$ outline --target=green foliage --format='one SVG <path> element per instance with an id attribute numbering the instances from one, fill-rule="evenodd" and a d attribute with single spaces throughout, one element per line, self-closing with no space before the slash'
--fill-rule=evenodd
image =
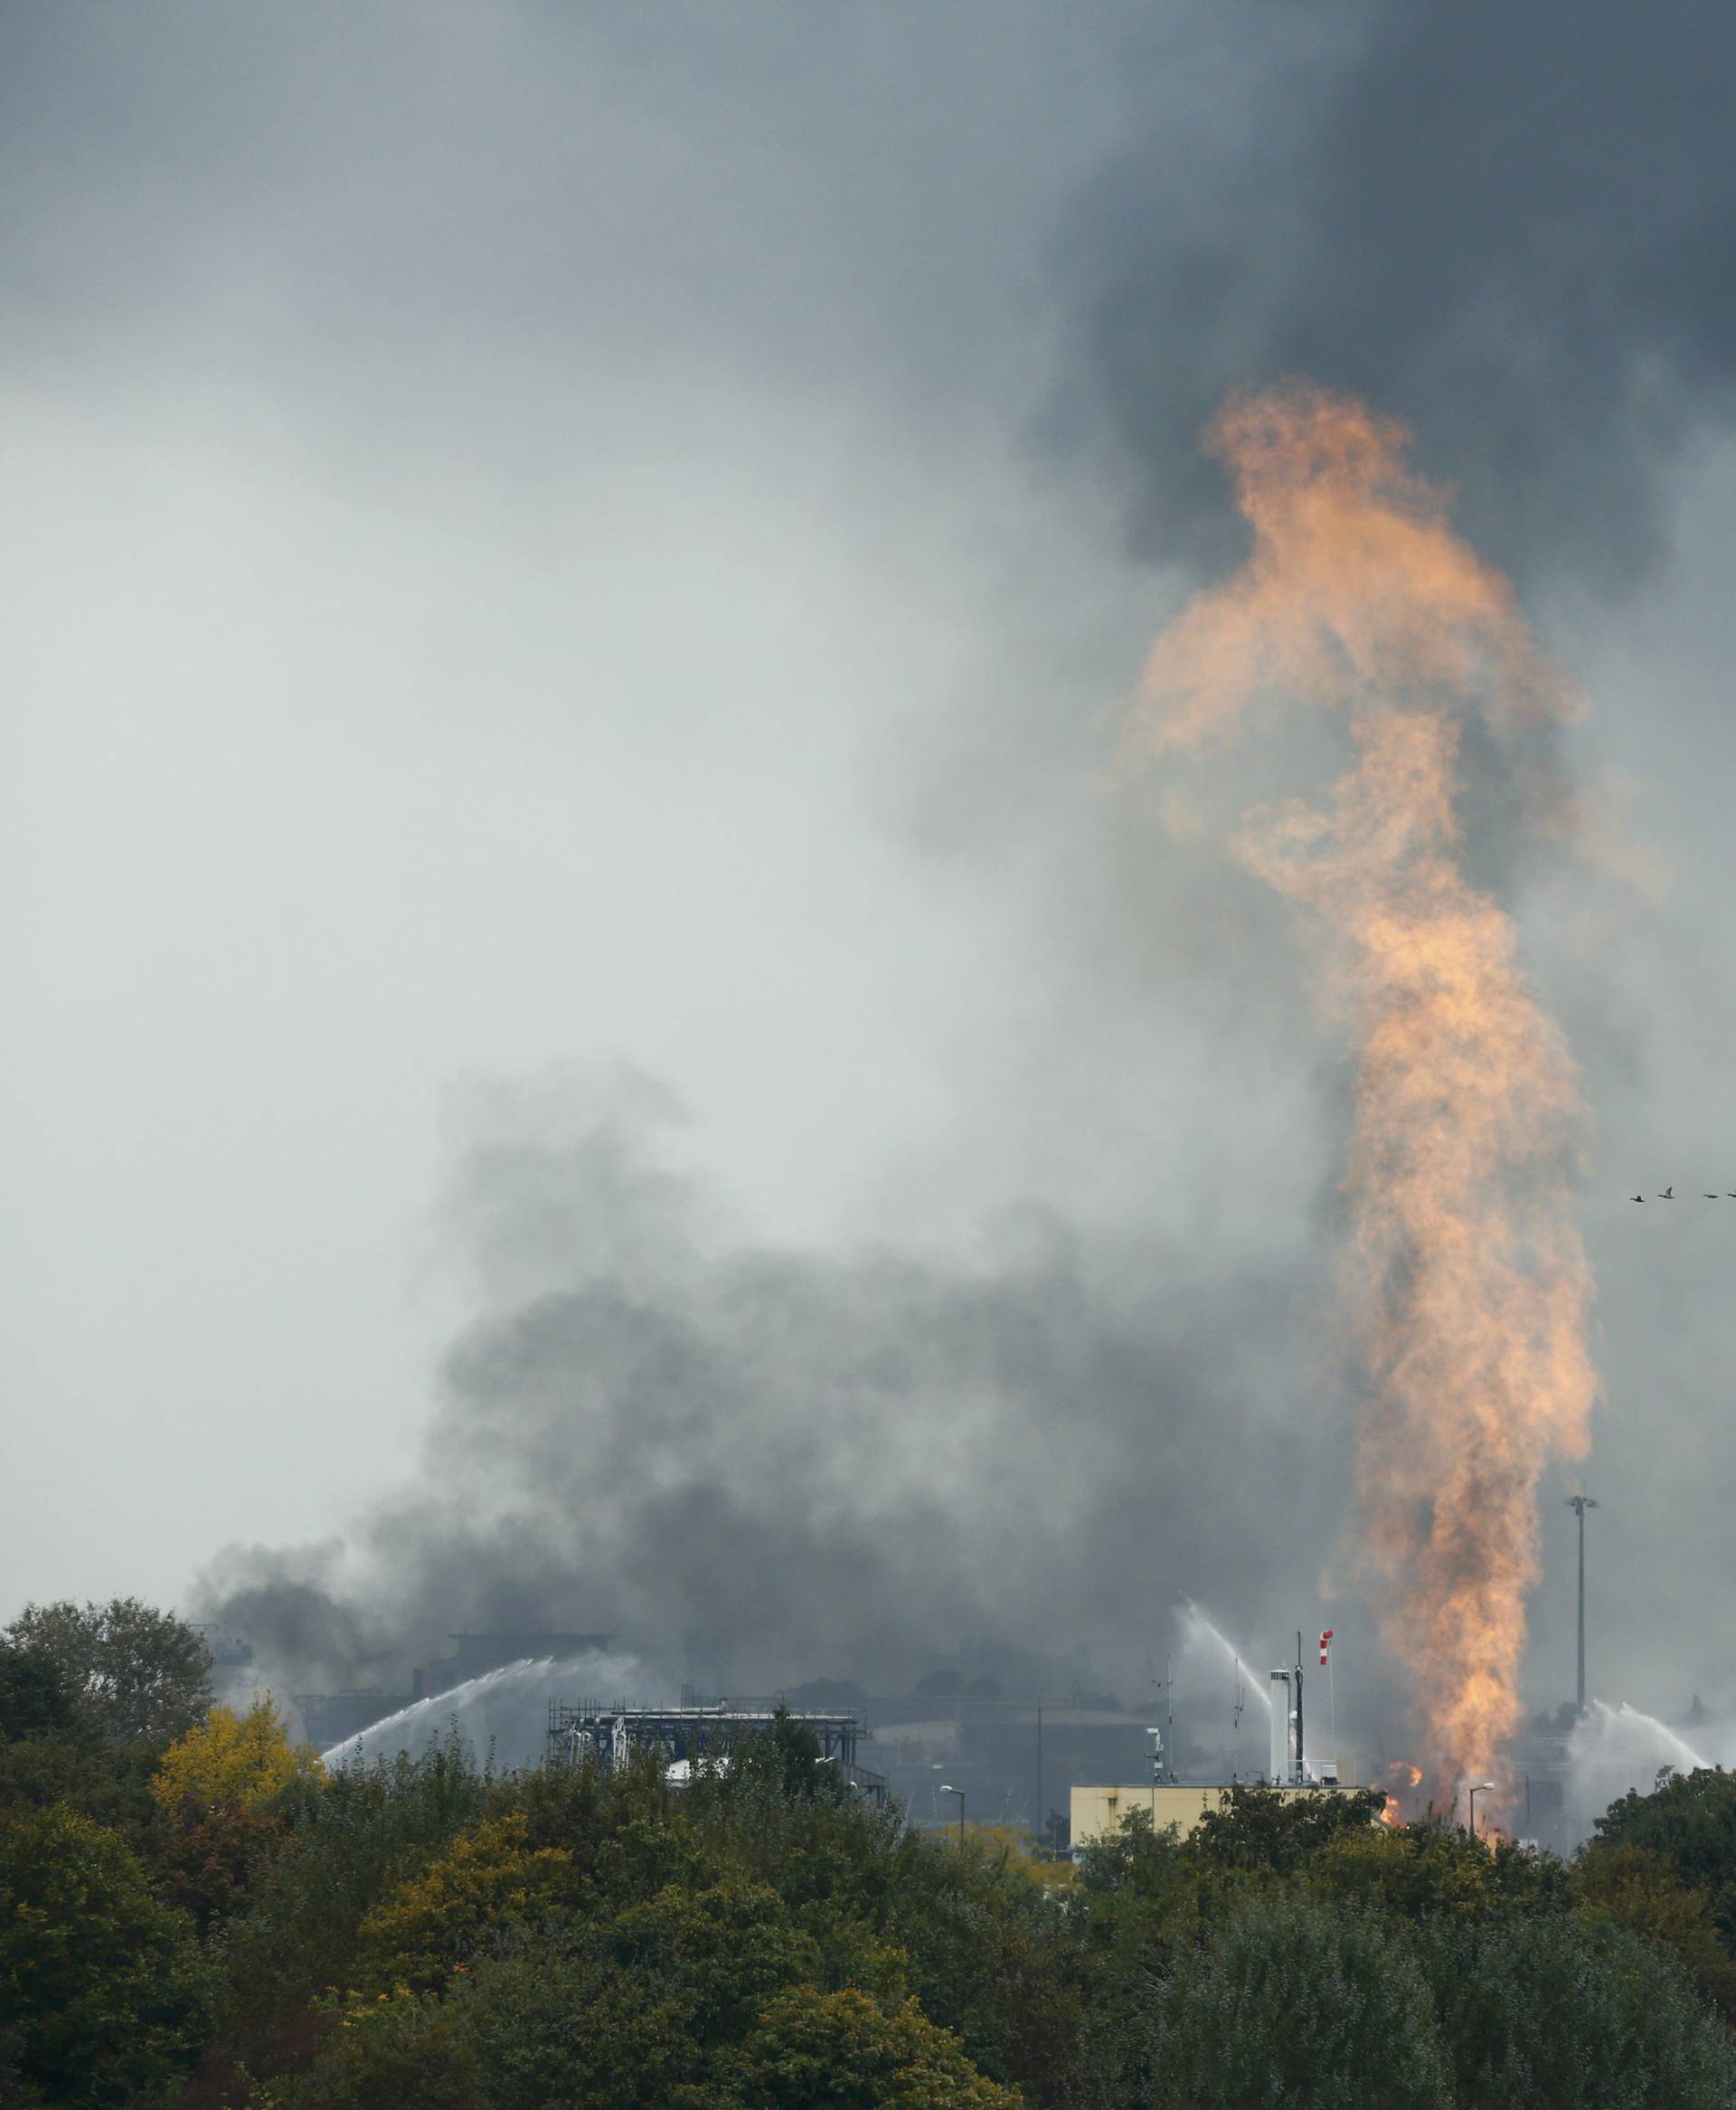
<path id="1" fill-rule="evenodd" d="M 157 1812 L 150 1782 L 156 1754 L 147 1746 L 110 1747 L 80 1735 L 70 1737 L 30 1736 L 0 1746 L 0 1810 L 66 1806 L 123 1835 L 136 1852 L 148 1853 Z"/>
<path id="2" fill-rule="evenodd" d="M 1249 2110 L 1269 2105 L 1289 2110 L 1451 2110 L 1451 2077 L 1435 2035 L 1433 2002 L 1424 1974 L 1380 1917 L 1297 1893 L 1286 1896 L 1249 1895 L 1202 1948 L 1182 1957 L 1155 2008 L 1153 2110 Z"/>
<path id="3" fill-rule="evenodd" d="M 1063 1923 L 1074 1946 L 1077 2020 L 1069 2047 L 1069 2064 L 1082 2084 L 1075 2096 L 1052 2092 L 1051 2100 L 1078 2100 L 1095 2110 L 1147 2102 L 1153 2079 L 1151 1990 L 1165 1983 L 1177 1961 L 1197 1946 L 1212 1891 L 1171 1828 L 1155 1831 L 1148 1811 L 1135 1810 L 1116 1831 L 1093 1841 L 1080 1857 L 1074 1905 Z"/>
<path id="4" fill-rule="evenodd" d="M 782 1703 L 775 1710 L 771 1727 L 765 1735 L 742 1741 L 731 1752 L 731 1771 L 748 1777 L 760 1774 L 786 1796 L 810 1798 L 836 1791 L 839 1769 L 824 1759 L 818 1737 L 810 1727 L 795 1719 Z"/>
<path id="5" fill-rule="evenodd" d="M 71 1677 L 58 1656 L 40 1640 L 24 1642 L 0 1640 L 0 1745 L 28 1737 L 75 1736 L 79 1728 L 77 1697 Z"/>
<path id="6" fill-rule="evenodd" d="M 1441 2038 L 1453 2062 L 1460 2103 L 1478 2110 L 1728 2110 L 1736 2100 L 1736 2055 L 1725 2032 L 1707 2015 L 1671 1958 L 1642 1939 L 1617 1928 L 1587 1926 L 1576 1914 L 1549 1914 L 1479 1925 L 1436 1921 L 1419 1931 L 1418 1944 L 1439 2013 Z"/>
<path id="7" fill-rule="evenodd" d="M 451 1992 L 448 2002 L 477 2058 L 493 2110 L 561 2110 L 569 2105 L 590 2110 L 662 2110 L 702 2078 L 705 2057 L 688 2033 L 683 2004 L 653 1981 L 627 1979 L 613 1963 L 599 1931 L 581 1926 L 569 1943 L 545 1936 L 514 1944 L 485 1959 Z"/>
<path id="8" fill-rule="evenodd" d="M 238 2041 L 248 2042 L 328 1989 L 354 1982 L 362 1921 L 373 1907 L 435 1857 L 464 1829 L 485 1815 L 497 1790 L 475 1768 L 455 1734 L 418 1758 L 401 1757 L 340 1768 L 319 1791 L 287 1800 L 282 1847 L 253 1871 L 250 1908 L 222 1930 L 219 2003 L 226 2026 Z"/>
<path id="9" fill-rule="evenodd" d="M 1047 2068 L 1054 2058 L 1054 2033 L 1070 2034 L 1071 2022 L 1054 2014 L 1057 2001 L 1071 2009 L 1073 1988 L 1065 1974 L 1051 1974 L 1050 1963 L 1061 1954 L 1061 1907 L 1005 1850 L 970 1837 L 962 1850 L 925 1834 L 906 1832 L 887 1849 L 882 1876 L 885 1889 L 872 1924 L 906 1958 L 910 1989 L 932 2020 L 960 2037 L 972 2060 L 994 2079 L 1008 2080 Z"/>
<path id="10" fill-rule="evenodd" d="M 453 2018 L 433 1999 L 408 1995 L 349 2005 L 331 2019 L 319 2051 L 298 2075 L 255 2089 L 248 2099 L 254 2110 L 495 2110 L 483 2088 L 475 2052 Z"/>
<path id="11" fill-rule="evenodd" d="M 1060 1874 L 1009 1833 L 924 1834 L 857 1795 L 789 1717 L 677 1790 L 648 1756 L 609 1775 L 589 1763 L 501 1776 L 477 1767 L 455 1734 L 424 1755 L 322 1773 L 296 1759 L 273 1716 L 203 1713 L 203 1654 L 177 1622 L 125 1604 L 31 1610 L 0 1643 L 0 2103 L 221 2110 L 1727 2110 L 1736 2100 L 1731 2039 L 1712 2011 L 1736 2016 L 1736 1792 L 1710 1773 L 1616 1805 L 1572 1867 L 1431 1821 L 1392 1831 L 1369 1821 L 1381 1797 L 1237 1792 L 1185 1841 L 1137 1812 Z"/>
<path id="12" fill-rule="evenodd" d="M 154 1897 L 142 1867 L 119 1837 L 71 1810 L 18 1810 L 0 1817 L 0 2012 L 11 2026 L 18 2078 L 56 2105 L 92 2106 L 131 2102 L 140 2092 L 163 2086 L 191 2064 L 204 2037 L 205 2015 L 198 1958 L 189 1924 Z"/>
<path id="13" fill-rule="evenodd" d="M 863 1994 L 847 1990 L 826 1994 L 811 1986 L 801 1988 L 769 2004 L 736 2058 L 726 2063 L 726 2091 L 717 2100 L 750 2110 L 815 2110 L 821 2105 L 840 2110 L 1020 2110 L 1017 2092 L 996 2085 L 975 2070 L 954 2038 L 930 2022 L 913 2000 L 888 2016 Z"/>
<path id="14" fill-rule="evenodd" d="M 200 1635 L 181 1620 L 130 1597 L 100 1605 L 63 1601 L 42 1606 L 29 1604 L 1 1637 L 11 1649 L 38 1652 L 54 1661 L 64 1679 L 80 1728 L 111 1744 L 165 1744 L 193 1729 L 212 1705 L 210 1653 Z"/>
<path id="15" fill-rule="evenodd" d="M 637 1754 L 620 1774 L 607 1777 L 592 1760 L 579 1765 L 554 1763 L 514 1784 L 514 1805 L 524 1811 L 531 1847 L 557 1847 L 570 1855 L 579 1878 L 611 1894 L 644 1895 L 671 1881 L 699 1881 L 705 1862 L 693 1823 L 684 1821 L 677 1795 L 667 1785 L 661 1768 L 649 1755 Z"/>
<path id="16" fill-rule="evenodd" d="M 605 1916 L 591 1916 L 483 1958 L 456 1996 L 497 2110 L 533 2110 L 568 2101 L 596 2110 L 662 2110 L 662 2105 L 710 2099 L 717 2056 L 747 2036 L 768 2001 L 812 1979 L 819 1962 L 815 1944 L 793 1926 L 775 1893 L 737 1879 L 698 1892 L 674 1887 Z"/>
<path id="17" fill-rule="evenodd" d="M 690 2035 L 703 2047 L 738 2036 L 768 1998 L 816 1976 L 820 1962 L 816 1944 L 792 1925 L 780 1899 L 770 1889 L 737 1879 L 696 1893 L 670 1886 L 647 1901 L 624 1909 L 603 1935 L 603 1953 L 629 1982 L 654 1983 L 682 2006 Z"/>
<path id="18" fill-rule="evenodd" d="M 1619 1926 L 1667 1950 L 1703 1996 L 1722 2015 L 1727 2024 L 1736 2022 L 1736 1960 L 1722 1942 L 1708 1893 L 1684 1882 L 1674 1860 L 1637 1845 L 1593 1846 L 1582 1853 L 1571 1877 L 1571 1894 L 1591 1924 Z"/>
<path id="19" fill-rule="evenodd" d="M 1565 1909 L 1568 1902 L 1567 1874 L 1561 1861 L 1502 1840 L 1492 1848 L 1463 1830 L 1434 1819 L 1397 1829 L 1367 1824 L 1335 1836 L 1308 1870 L 1309 1880 L 1326 1896 L 1379 1909 L 1410 1922 L 1485 1919 L 1492 1916 Z"/>
<path id="20" fill-rule="evenodd" d="M 227 1802 L 197 1815 L 186 1824 L 159 1822 L 150 1841 L 152 1865 L 161 1895 L 191 1916 L 200 1935 L 206 1935 L 243 1910 L 249 1903 L 254 1870 L 266 1861 L 285 1836 L 284 1820 L 275 1812 Z"/>
<path id="21" fill-rule="evenodd" d="M 1207 1812 L 1186 1841 L 1186 1852 L 1203 1867 L 1215 1871 L 1289 1876 L 1322 1854 L 1340 1837 L 1367 1831 L 1385 1803 L 1384 1794 L 1375 1790 L 1286 1798 L 1277 1791 L 1240 1784 L 1231 1788 L 1222 1808 Z"/>
<path id="22" fill-rule="evenodd" d="M 1147 1965 L 1165 1961 L 1178 1945 L 1194 1940 L 1200 1917 L 1199 1867 L 1178 1840 L 1174 1828 L 1157 1832 L 1147 1812 L 1136 1809 L 1117 1830 L 1084 1848 L 1079 1863 L 1078 1889 L 1098 1946 L 1114 1949 Z"/>
<path id="23" fill-rule="evenodd" d="M 1687 1882 L 1705 1892 L 1722 1940 L 1736 1949 L 1736 1774 L 1719 1769 L 1701 1769 L 1675 1777 L 1646 1797 L 1630 1792 L 1595 1822 L 1596 1840 L 1605 1846 L 1632 1845 L 1669 1859 Z"/>
<path id="24" fill-rule="evenodd" d="M 523 1812 L 510 1812 L 496 1819 L 483 1821 L 458 1837 L 445 1852 L 369 1911 L 359 1925 L 357 1979 L 366 1991 L 436 1991 L 469 1961 L 495 1933 L 509 1925 L 539 1925 L 571 1906 L 577 1887 L 571 1857 L 558 1848 L 532 1849 L 527 1843 L 528 1823 Z"/>

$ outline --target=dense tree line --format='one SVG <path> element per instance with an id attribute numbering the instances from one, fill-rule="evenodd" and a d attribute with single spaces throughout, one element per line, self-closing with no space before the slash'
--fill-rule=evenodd
<path id="1" fill-rule="evenodd" d="M 1572 1863 L 1477 1840 L 1439 1821 L 1392 1830 L 1373 1821 L 1379 1797 L 1344 1794 L 1295 1805 L 1248 1790 L 1183 1842 L 1136 1817 L 1071 1865 L 1033 1861 L 1014 1836 L 920 1834 L 850 1792 L 799 1726 L 785 1721 L 725 1773 L 673 1789 L 655 1765 L 497 1774 L 449 1736 L 420 1756 L 326 1773 L 263 1702 L 242 1714 L 212 1706 L 198 1636 L 144 1605 L 33 1608 L 0 1637 L 0 2105 L 318 2110 L 1728 2110 L 1736 2101 L 1736 1776 L 1703 1772 L 1615 1805 Z"/>

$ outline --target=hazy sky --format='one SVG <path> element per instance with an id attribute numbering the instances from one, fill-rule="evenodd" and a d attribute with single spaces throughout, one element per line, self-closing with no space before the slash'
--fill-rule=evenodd
<path id="1" fill-rule="evenodd" d="M 1567 741 L 1571 776 L 1617 796 L 1669 885 L 1629 887 L 1504 839 L 1501 800 L 1475 820 L 1591 1087 L 1583 1223 L 1601 1284 L 1594 1684 L 1648 1706 L 1736 1688 L 1731 1484 L 1736 1247 L 1733 1110 L 1731 373 L 1736 369 L 1736 33 L 1722 5 L 899 4 L 10 5 L 0 14 L 0 554 L 6 582 L 0 938 L 5 965 L 0 1600 L 130 1591 L 180 1603 L 222 1547 L 277 1547 L 380 1624 L 520 1613 L 663 1628 L 695 1644 L 760 1622 L 785 1674 L 848 1667 L 882 1629 L 941 1650 L 993 1623 L 1131 1661 L 1181 1592 L 1218 1599 L 1244 1634 L 1312 1623 L 1342 1528 L 1346 1408 L 1321 1378 L 1344 1074 L 1288 914 L 1216 847 L 1165 834 L 1161 785 L 1114 780 L 1116 709 L 1165 615 L 1237 546 L 1229 506 L 1194 437 L 1223 392 L 1300 369 L 1401 416 L 1598 709 Z M 1535 1689 L 1556 1698 L 1571 1670 L 1567 1481 L 1550 1490 Z M 1317 785 L 1325 736 L 1239 758 L 1236 795 Z M 811 1573 L 832 1549 L 855 1611 L 813 1611 Z M 1692 1204 L 1628 1205 L 1672 1178 Z"/>

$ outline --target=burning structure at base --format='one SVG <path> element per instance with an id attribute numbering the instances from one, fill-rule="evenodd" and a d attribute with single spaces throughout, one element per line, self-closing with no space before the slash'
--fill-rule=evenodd
<path id="1" fill-rule="evenodd" d="M 1300 386 L 1230 402 L 1210 439 L 1230 469 L 1253 539 L 1241 572 L 1195 598 L 1154 647 L 1129 733 L 1133 749 L 1170 760 L 1226 732 L 1250 709 L 1301 699 L 1344 712 L 1354 759 L 1323 809 L 1293 800 L 1245 812 L 1230 845 L 1244 868 L 1313 912 L 1329 1004 L 1354 1048 L 1354 1113 L 1343 1191 L 1342 1298 L 1360 1397 L 1356 1475 L 1363 1559 L 1379 1585 L 1383 1635 L 1396 1661 L 1428 1666 L 1414 1692 L 1420 1749 L 1432 1797 L 1457 1800 L 1463 1782 L 1503 1777 L 1502 1749 L 1518 1727 L 1527 1597 L 1539 1575 L 1537 1488 L 1549 1463 L 1584 1455 L 1595 1379 L 1584 1340 L 1590 1275 L 1571 1214 L 1568 1177 L 1582 1111 L 1576 1067 L 1518 964 L 1514 926 L 1498 900 L 1470 878 L 1459 808 L 1466 750 L 1541 835 L 1570 832 L 1577 811 L 1541 759 L 1548 727 L 1571 713 L 1569 686 L 1531 640 L 1509 588 L 1448 526 L 1444 498 L 1405 467 L 1403 431 L 1354 402 Z"/>

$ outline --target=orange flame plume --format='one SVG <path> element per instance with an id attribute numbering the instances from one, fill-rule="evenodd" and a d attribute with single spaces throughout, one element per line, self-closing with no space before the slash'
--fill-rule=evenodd
<path id="1" fill-rule="evenodd" d="M 1253 547 L 1239 573 L 1195 597 L 1153 648 L 1130 732 L 1154 754 L 1200 745 L 1260 697 L 1294 695 L 1345 708 L 1359 758 L 1320 811 L 1296 803 L 1247 813 L 1231 846 L 1248 869 L 1318 913 L 1329 940 L 1328 989 L 1358 1048 L 1354 1126 L 1344 1188 L 1351 1213 L 1343 1282 L 1367 1376 L 1359 1426 L 1357 1488 L 1388 1644 L 1412 1665 L 1428 1758 L 1444 1784 L 1488 1774 L 1521 1715 L 1517 1682 L 1538 1556 L 1535 1488 L 1551 1459 L 1583 1456 L 1596 1383 L 1584 1340 L 1590 1278 L 1570 1210 L 1566 1162 L 1582 1108 L 1574 1063 L 1519 968 L 1510 917 L 1465 875 L 1455 806 L 1461 726 L 1479 711 L 1495 734 L 1571 711 L 1570 688 L 1530 639 L 1508 584 L 1448 526 L 1444 498 L 1405 468 L 1403 429 L 1353 402 L 1298 385 L 1229 402 L 1208 438 L 1233 474 Z"/>

